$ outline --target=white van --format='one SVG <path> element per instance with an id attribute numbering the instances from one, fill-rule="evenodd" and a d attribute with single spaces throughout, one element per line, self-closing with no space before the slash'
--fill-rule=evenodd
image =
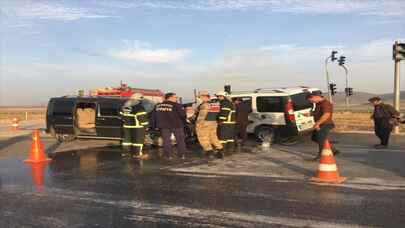
<path id="1" fill-rule="evenodd" d="M 247 129 L 248 133 L 252 133 L 256 135 L 257 138 L 262 140 L 267 136 L 271 135 L 273 139 L 281 143 L 288 144 L 296 143 L 298 136 L 311 131 L 315 121 L 311 115 L 311 111 L 314 107 L 314 105 L 307 101 L 306 96 L 312 92 L 317 92 L 321 93 L 320 89 L 301 86 L 300 87 L 280 88 L 258 89 L 252 91 L 236 92 L 232 91 L 230 97 L 234 100 L 240 98 L 251 105 L 253 111 L 249 116 L 249 124 Z"/>

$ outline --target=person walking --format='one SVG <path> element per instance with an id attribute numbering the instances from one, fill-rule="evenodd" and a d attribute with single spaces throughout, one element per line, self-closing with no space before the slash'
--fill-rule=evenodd
<path id="1" fill-rule="evenodd" d="M 220 104 L 217 102 L 210 101 L 210 94 L 206 91 L 200 91 L 198 95 L 199 98 L 202 102 L 198 107 L 196 111 L 196 131 L 198 140 L 203 149 L 206 156 L 210 157 L 214 155 L 214 148 L 217 150 L 215 155 L 219 158 L 223 158 L 223 151 L 222 153 L 223 146 L 219 140 L 217 134 L 217 126 L 218 128 L 217 120 L 220 110 Z"/>
<path id="2" fill-rule="evenodd" d="M 235 133 L 236 127 L 235 116 L 236 118 L 235 108 L 231 101 L 227 97 L 228 93 L 221 91 L 215 94 L 219 101 L 220 105 L 220 112 L 218 118 L 218 137 L 220 141 L 223 145 L 224 149 L 229 152 L 234 151 L 235 147 L 235 138 L 236 134 Z"/>
<path id="3" fill-rule="evenodd" d="M 330 131 L 335 127 L 333 120 L 333 104 L 326 99 L 319 93 L 311 93 L 307 95 L 307 100 L 312 103 L 315 104 L 315 108 L 312 112 L 315 122 L 311 139 L 318 144 L 319 149 L 318 154 L 315 158 L 311 159 L 315 161 L 321 157 L 321 153 L 326 140 L 328 140 Z M 341 152 L 332 146 L 333 155 L 337 155 Z"/>
<path id="4" fill-rule="evenodd" d="M 143 99 L 142 94 L 136 94 L 132 95 L 130 99 L 124 104 L 120 113 L 122 118 L 123 124 L 123 137 L 121 145 L 122 145 L 124 151 L 123 156 L 130 154 L 134 157 L 143 159 L 145 157 L 143 153 L 143 149 L 145 138 L 145 133 L 149 123 L 148 120 L 147 114 L 141 103 L 141 99 Z"/>
<path id="5" fill-rule="evenodd" d="M 236 98 L 235 102 L 236 118 L 236 123 L 237 135 L 238 137 L 241 141 L 241 146 L 244 146 L 247 140 L 247 127 L 249 123 L 248 117 L 252 110 L 251 104 L 245 101 L 244 102 L 242 98 Z"/>
<path id="6" fill-rule="evenodd" d="M 390 135 L 394 127 L 395 126 L 399 125 L 400 121 L 400 114 L 392 105 L 383 103 L 380 97 L 373 97 L 368 100 L 374 107 L 374 111 L 371 118 L 374 122 L 374 127 L 376 136 L 380 139 L 380 144 L 373 146 L 377 149 L 382 149 L 388 147 Z"/>
<path id="7" fill-rule="evenodd" d="M 181 104 L 177 103 L 177 95 L 174 93 L 166 93 L 165 96 L 165 101 L 161 103 L 156 105 L 153 116 L 156 127 L 160 130 L 163 140 L 163 144 L 164 154 L 168 157 L 166 158 L 172 159 L 172 141 L 171 137 L 173 133 L 176 139 L 177 147 L 177 154 L 181 159 L 185 159 L 186 152 L 185 137 L 184 129 L 186 121 L 186 114 Z"/>

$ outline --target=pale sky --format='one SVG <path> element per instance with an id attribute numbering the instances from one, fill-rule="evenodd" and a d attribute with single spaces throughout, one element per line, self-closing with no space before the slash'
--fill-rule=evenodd
<path id="1" fill-rule="evenodd" d="M 219 91 L 225 83 L 230 83 L 236 91 L 263 87 L 291 86 L 304 85 L 326 88 L 324 61 L 333 48 L 346 56 L 347 66 L 350 71 L 350 82 L 355 91 L 382 93 L 392 92 L 393 78 L 392 44 L 396 40 L 405 41 L 405 5 L 403 0 L 208 0 L 132 0 L 80 0 L 58 1 L 0 0 L 1 33 L 0 40 L 0 105 L 45 105 L 50 97 L 76 93 L 80 89 L 88 90 L 94 88 L 118 85 L 121 79 L 134 87 L 159 88 L 166 92 L 174 91 L 185 97 L 191 97 L 193 88 Z M 344 87 L 344 70 L 334 62 L 330 67 L 332 79 L 341 91 Z M 403 60 L 401 89 L 405 89 L 405 64 Z"/>

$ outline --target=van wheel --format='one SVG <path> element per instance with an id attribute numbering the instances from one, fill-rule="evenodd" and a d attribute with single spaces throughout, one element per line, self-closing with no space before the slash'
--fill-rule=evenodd
<path id="1" fill-rule="evenodd" d="M 66 134 L 55 134 L 55 138 L 56 138 L 59 143 L 60 141 L 60 143 L 73 141 L 75 138 L 75 136 L 74 135 Z"/>
<path id="2" fill-rule="evenodd" d="M 261 126 L 257 128 L 256 127 L 255 134 L 256 138 L 260 140 L 261 142 L 268 141 L 272 142 L 274 139 L 275 134 L 274 133 L 274 129 L 270 126 Z"/>

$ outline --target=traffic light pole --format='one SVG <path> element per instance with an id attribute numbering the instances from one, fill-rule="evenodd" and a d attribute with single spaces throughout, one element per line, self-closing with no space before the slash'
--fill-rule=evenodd
<path id="1" fill-rule="evenodd" d="M 332 56 L 330 56 L 326 58 L 325 61 L 326 77 L 327 83 L 328 97 L 330 102 L 333 103 L 332 94 L 332 92 L 329 87 L 330 83 L 330 78 L 328 70 L 328 60 L 332 58 Z"/>
<path id="2" fill-rule="evenodd" d="M 400 111 L 400 60 L 394 60 L 395 62 L 394 81 L 394 108 L 398 111 Z M 399 133 L 399 126 L 396 126 L 394 129 L 394 133 L 397 134 Z M 397 41 L 396 44 L 398 43 Z"/>
<path id="3" fill-rule="evenodd" d="M 346 111 L 348 111 L 350 104 L 350 97 L 348 93 L 349 92 L 345 90 L 345 107 Z M 341 67 L 343 67 L 345 71 L 346 81 L 346 88 L 349 88 L 348 74 L 348 70 L 346 66 L 345 65 L 341 65 Z"/>

